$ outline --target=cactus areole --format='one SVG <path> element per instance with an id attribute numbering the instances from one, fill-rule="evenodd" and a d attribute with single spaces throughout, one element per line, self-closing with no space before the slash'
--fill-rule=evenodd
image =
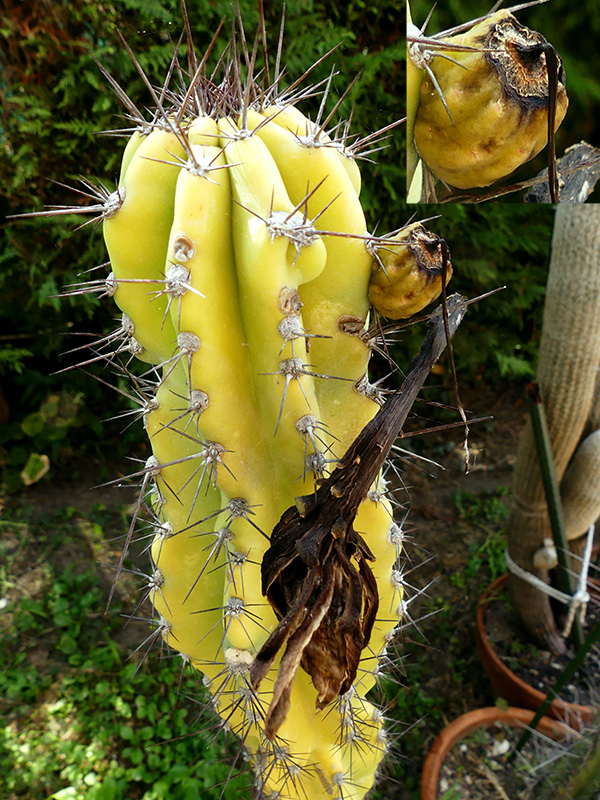
<path id="1" fill-rule="evenodd" d="M 379 134 L 351 138 L 339 121 L 326 133 L 323 109 L 312 122 L 297 108 L 313 88 L 282 90 L 279 75 L 257 78 L 241 32 L 233 38 L 217 73 L 209 74 L 193 51 L 190 34 L 185 64 L 176 56 L 161 93 L 145 80 L 154 105 L 150 121 L 105 72 L 136 124 L 125 146 L 118 188 L 96 190 L 111 270 L 105 282 L 89 284 L 114 300 L 123 315 L 117 332 L 104 340 L 113 365 L 121 353 L 122 368 L 133 380 L 153 454 L 134 476 L 141 485 L 136 515 L 145 506 L 152 532 L 150 597 L 155 611 L 155 636 L 202 673 L 224 727 L 241 737 L 254 768 L 257 797 L 314 800 L 321 797 L 362 798 L 370 788 L 387 747 L 382 714 L 367 698 L 403 612 L 402 529 L 395 521 L 382 470 L 390 448 L 423 381 L 455 326 L 439 316 L 396 401 L 384 403 L 366 373 L 377 335 L 368 295 L 373 271 L 372 303 L 395 319 L 416 313 L 438 296 L 451 267 L 439 240 L 420 227 L 382 237 L 369 235 L 360 199 L 358 158 L 378 143 Z M 135 531 L 133 518 L 119 568 Z"/>

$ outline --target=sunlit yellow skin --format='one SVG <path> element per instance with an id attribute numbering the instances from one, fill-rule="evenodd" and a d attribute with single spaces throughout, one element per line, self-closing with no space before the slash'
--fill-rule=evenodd
<path id="1" fill-rule="evenodd" d="M 300 671 L 293 688 L 291 702 L 294 714 L 288 716 L 279 731 L 278 741 L 273 745 L 266 740 L 259 726 L 248 721 L 247 709 L 266 709 L 270 695 L 261 689 L 253 705 L 232 707 L 233 693 L 245 690 L 246 684 L 243 675 L 230 679 L 217 704 L 218 709 L 234 731 L 243 732 L 245 743 L 251 751 L 261 750 L 263 755 L 256 755 L 257 761 L 264 758 L 265 790 L 280 792 L 280 797 L 290 800 L 301 797 L 315 800 L 328 795 L 360 800 L 372 786 L 376 769 L 384 753 L 381 719 L 373 705 L 357 696 L 350 697 L 325 713 L 318 713 L 313 709 L 316 693 L 308 675 Z M 211 688 L 215 690 L 226 680 L 222 668 L 192 661 L 196 667 L 210 676 Z M 343 795 L 335 795 L 335 787 L 343 785 Z"/>
<path id="2" fill-rule="evenodd" d="M 261 110 L 262 116 L 270 118 L 278 125 L 300 136 L 307 136 L 315 132 L 317 128 L 316 124 L 310 121 L 295 105 L 282 106 L 267 106 Z M 362 179 L 356 159 L 348 154 L 342 146 L 335 144 L 327 134 L 320 132 L 319 137 L 321 142 L 330 144 L 330 149 L 336 153 L 351 182 L 357 197 L 360 195 Z"/>
<path id="3" fill-rule="evenodd" d="M 149 431 L 155 454 L 163 462 L 161 447 L 168 435 L 170 461 L 200 450 L 203 441 L 216 441 L 226 449 L 214 478 L 210 468 L 199 489 L 201 461 L 194 458 L 179 465 L 164 468 L 166 483 L 188 487 L 177 495 L 181 503 L 167 494 L 164 516 L 180 530 L 225 506 L 231 498 L 241 495 L 253 508 L 253 521 L 262 531 L 270 531 L 282 512 L 274 504 L 270 481 L 264 479 L 273 464 L 268 460 L 249 373 L 248 349 L 240 326 L 231 236 L 231 195 L 228 169 L 216 169 L 204 176 L 183 168 L 178 178 L 168 264 L 176 260 L 173 244 L 184 236 L 195 252 L 183 265 L 190 271 L 192 286 L 203 295 L 190 291 L 172 303 L 171 315 L 177 330 L 192 330 L 202 340 L 199 350 L 192 355 L 189 370 L 193 388 L 206 392 L 209 403 L 194 425 L 186 427 L 187 436 L 177 436 L 169 429 Z M 220 526 L 228 523 L 226 512 L 161 543 L 155 561 L 165 576 L 165 584 L 156 605 L 165 619 L 174 621 L 170 641 L 194 660 L 205 659 L 208 652 L 216 663 L 228 646 L 252 648 L 255 653 L 276 621 L 260 592 L 260 560 L 269 540 L 245 520 L 237 519 L 229 526 L 234 538 L 228 544 L 230 551 L 247 553 L 256 563 L 248 563 L 238 572 L 226 583 L 226 560 L 222 551 L 216 560 L 209 556 Z M 162 396 L 167 389 L 173 406 L 171 417 L 179 416 L 188 392 L 188 367 L 179 366 L 159 390 Z M 226 600 L 241 595 L 261 624 L 248 617 L 223 619 Z M 192 153 L 199 163 L 210 162 L 215 168 L 225 160 L 216 147 L 192 146 Z M 196 494 L 193 519 L 182 519 Z M 214 496 L 211 480 L 218 482 L 217 498 L 207 508 L 207 500 Z M 174 428 L 181 430 L 185 422 L 178 422 Z"/>
<path id="4" fill-rule="evenodd" d="M 213 602 L 222 595 L 223 578 L 216 572 L 207 572 L 186 599 L 206 561 L 207 555 L 204 549 L 215 537 L 198 535 L 214 529 L 215 520 L 201 521 L 221 508 L 221 496 L 220 491 L 208 483 L 194 500 L 196 484 L 191 478 L 199 462 L 195 459 L 183 460 L 199 451 L 194 442 L 178 433 L 185 427 L 185 420 L 173 422 L 181 407 L 181 400 L 176 394 L 182 383 L 181 377 L 173 373 L 157 392 L 158 408 L 146 414 L 146 425 L 154 456 L 162 466 L 156 483 L 164 499 L 162 510 L 163 518 L 169 522 L 173 535 L 166 537 L 156 536 L 152 546 L 153 561 L 164 577 L 164 587 L 153 594 L 154 607 L 171 626 L 169 640 L 177 650 L 190 655 L 205 651 L 211 642 L 201 642 L 201 630 L 207 631 L 213 624 L 219 624 L 222 614 L 214 611 L 200 625 L 198 617 L 192 613 L 198 609 L 222 604 Z M 216 640 L 223 634 L 219 631 L 211 637 Z"/>
<path id="5" fill-rule="evenodd" d="M 231 499 L 243 484 L 249 502 L 269 506 L 273 504 L 273 495 L 266 489 L 272 481 L 263 479 L 273 468 L 260 424 L 250 371 L 249 349 L 241 322 L 231 230 L 231 191 L 229 170 L 225 168 L 225 156 L 217 146 L 192 145 L 191 150 L 200 165 L 211 165 L 205 176 L 182 168 L 177 183 L 167 266 L 177 261 L 174 245 L 183 241 L 192 245 L 192 256 L 180 263 L 190 272 L 192 289 L 171 303 L 171 320 L 178 331 L 192 331 L 200 338 L 201 346 L 191 359 L 192 386 L 208 395 L 209 404 L 197 422 L 205 440 L 220 443 L 226 450 L 223 459 L 229 470 L 219 467 L 219 486 Z M 253 439 L 253 447 L 246 446 L 249 439 Z"/>
<path id="6" fill-rule="evenodd" d="M 272 481 L 285 498 L 281 513 L 289 504 L 290 493 L 297 494 L 303 471 L 305 444 L 295 427 L 297 420 L 307 413 L 319 414 L 314 378 L 309 373 L 290 380 L 286 387 L 286 377 L 280 373 L 280 362 L 293 357 L 301 359 L 304 364 L 310 364 L 304 337 L 286 343 L 277 329 L 284 316 L 279 307 L 279 298 L 283 287 L 297 288 L 302 278 L 300 270 L 294 263 L 297 248 L 283 235 L 272 240 L 265 221 L 273 211 L 292 212 L 294 207 L 288 196 L 274 161 L 263 141 L 257 135 L 239 137 L 238 129 L 226 119 L 218 123 L 223 143 L 228 142 L 225 153 L 228 162 L 233 194 L 232 225 L 241 310 L 248 341 L 251 361 L 265 432 L 269 439 L 274 461 L 279 466 Z M 319 240 L 318 253 L 322 270 L 325 262 L 325 248 Z M 308 477 L 305 491 L 310 492 L 312 485 Z M 301 314 L 300 323 L 306 325 Z"/>
<path id="7" fill-rule="evenodd" d="M 134 152 L 126 169 L 123 181 L 119 188 L 124 190 L 125 198 L 121 207 L 112 217 L 104 219 L 103 232 L 113 271 L 118 284 L 114 299 L 120 309 L 130 317 L 134 325 L 134 337 L 145 350 L 138 357 L 145 361 L 157 364 L 167 360 L 172 354 L 176 345 L 176 334 L 167 312 L 167 297 L 162 293 L 151 303 L 147 300 L 164 289 L 164 270 L 173 215 L 174 191 L 180 167 L 169 163 L 183 156 L 183 147 L 174 134 L 160 129 L 155 129 L 141 141 Z"/>
<path id="8" fill-rule="evenodd" d="M 190 145 L 201 145 L 211 147 L 217 147 L 219 144 L 219 133 L 217 123 L 215 119 L 207 115 L 194 118 L 186 133 Z"/>
<path id="9" fill-rule="evenodd" d="M 378 662 L 378 658 L 385 650 L 390 632 L 398 623 L 398 608 L 402 598 L 402 593 L 392 582 L 392 574 L 398 555 L 396 548 L 389 542 L 388 533 L 393 517 L 392 509 L 387 499 L 380 497 L 376 499 L 367 498 L 360 505 L 354 526 L 367 542 L 375 558 L 370 565 L 378 584 L 379 602 L 378 615 L 370 638 L 369 647 L 363 652 L 355 685 L 358 692 L 362 698 L 376 683 L 374 672 Z"/>
<path id="10" fill-rule="evenodd" d="M 160 474 L 156 482 L 164 501 L 162 509 L 165 516 L 169 521 L 175 535 L 166 541 L 182 543 L 186 537 L 182 533 L 192 535 L 199 531 L 193 529 L 203 519 L 221 507 L 220 492 L 207 480 L 195 499 L 197 484 L 189 479 L 198 467 L 199 462 L 194 456 L 199 452 L 199 447 L 192 437 L 182 435 L 187 420 L 174 421 L 180 415 L 182 403 L 178 393 L 183 382 L 173 373 L 157 391 L 158 407 L 146 414 L 146 429 L 152 446 L 153 454 L 161 466 Z M 156 561 L 163 560 L 166 551 L 157 538 Z M 209 525 L 204 524 L 203 530 L 211 530 L 215 524 L 212 520 Z"/>
<path id="11" fill-rule="evenodd" d="M 547 106 L 526 108 L 508 96 L 496 72 L 482 53 L 453 52 L 452 56 L 462 67 L 437 56 L 430 65 L 436 77 L 453 119 L 452 123 L 429 77 L 424 76 L 420 89 L 420 101 L 414 128 L 414 142 L 420 156 L 435 175 L 452 186 L 462 189 L 487 186 L 506 176 L 539 153 L 546 146 L 548 135 Z M 473 27 L 469 31 L 447 39 L 449 43 L 480 47 L 491 25 L 506 16 L 506 11 L 499 11 L 495 15 Z M 568 101 L 564 88 L 558 91 L 555 130 L 559 127 L 566 113 Z"/>
<path id="12" fill-rule="evenodd" d="M 164 578 L 164 585 L 153 601 L 157 610 L 171 626 L 169 643 L 195 661 L 205 663 L 204 672 L 210 676 L 212 663 L 218 670 L 226 647 L 246 648 L 255 654 L 276 624 L 275 615 L 261 593 L 260 564 L 269 540 L 260 531 L 272 530 L 281 513 L 268 500 L 268 484 L 256 489 L 255 482 L 236 484 L 237 492 L 252 505 L 252 524 L 242 517 L 232 520 L 228 511 L 218 512 L 226 507 L 232 497 L 213 485 L 210 472 L 199 486 L 201 465 L 197 458 L 185 458 L 198 453 L 200 447 L 191 439 L 176 432 L 184 429 L 185 421 L 174 422 L 181 412 L 181 382 L 167 380 L 159 390 L 160 408 L 148 414 L 148 429 L 154 454 L 161 464 L 159 487 L 165 500 L 161 513 L 176 534 L 166 539 L 157 535 L 152 548 L 153 559 Z M 241 598 L 250 613 L 237 618 L 226 614 L 225 607 L 230 598 Z M 217 548 L 217 538 L 222 528 L 228 528 L 231 536 L 223 547 Z M 246 563 L 232 568 L 232 560 L 239 552 L 248 558 Z M 218 466 L 218 482 L 223 483 L 224 470 Z"/>
<path id="13" fill-rule="evenodd" d="M 322 420 L 334 430 L 340 442 L 338 452 L 343 453 L 355 436 L 356 426 L 362 427 L 377 411 L 377 404 L 355 391 L 355 384 L 366 372 L 370 353 L 367 345 L 359 336 L 341 332 L 338 323 L 345 315 L 366 320 L 368 312 L 367 287 L 370 275 L 371 257 L 366 248 L 366 224 L 363 211 L 351 181 L 334 150 L 325 146 L 310 147 L 298 140 L 302 133 L 301 120 L 297 122 L 297 133 L 273 122 L 257 129 L 257 135 L 266 143 L 276 162 L 293 203 L 300 203 L 309 191 L 324 181 L 307 202 L 308 216 L 313 218 L 326 208 L 314 224 L 320 230 L 347 233 L 348 237 L 323 235 L 327 252 L 327 267 L 318 278 L 301 287 L 300 296 L 305 305 L 303 316 L 307 330 L 328 337 L 311 342 L 311 358 L 319 365 L 321 373 L 339 378 L 320 381 L 316 386 Z M 248 115 L 249 127 L 259 125 L 259 120 Z"/>
<path id="14" fill-rule="evenodd" d="M 254 127 L 263 120 L 262 116 L 250 109 L 247 113 L 246 128 L 242 127 L 244 120 L 233 121 L 229 119 L 219 120 L 220 143 L 231 169 L 233 188 L 240 196 L 238 203 L 245 201 L 244 206 L 266 221 L 272 211 L 293 212 L 295 204 L 289 195 L 278 166 L 269 148 L 262 142 L 258 132 L 252 133 Z M 286 255 L 289 272 L 289 285 L 294 287 L 313 280 L 324 271 L 326 256 L 326 246 L 320 238 L 312 244 L 299 250 L 287 239 Z M 281 236 L 274 241 L 286 241 L 285 237 Z"/>
<path id="15" fill-rule="evenodd" d="M 375 773 L 386 751 L 382 731 L 381 719 L 376 713 L 376 708 L 362 697 L 355 695 L 349 701 L 349 711 L 341 717 L 345 728 L 347 742 L 356 737 L 356 749 L 360 748 L 363 757 L 357 760 L 356 752 L 348 745 L 340 751 L 344 777 L 342 784 L 343 797 L 352 785 L 357 797 L 363 797 L 373 786 Z"/>
<path id="16" fill-rule="evenodd" d="M 418 313 L 439 296 L 442 290 L 442 272 L 439 268 L 430 269 L 416 257 L 415 252 L 408 246 L 410 241 L 409 236 L 414 229 L 422 228 L 421 223 L 414 223 L 403 229 L 400 233 L 381 244 L 378 250 L 378 258 L 374 259 L 371 280 L 369 286 L 369 297 L 377 312 L 390 319 L 406 319 Z M 448 262 L 445 277 L 447 283 L 452 275 L 452 267 Z"/>

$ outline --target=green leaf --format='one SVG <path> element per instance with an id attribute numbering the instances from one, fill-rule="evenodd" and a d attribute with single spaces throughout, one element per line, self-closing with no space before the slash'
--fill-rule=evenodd
<path id="1" fill-rule="evenodd" d="M 40 480 L 50 469 L 50 462 L 48 456 L 43 454 L 31 453 L 26 464 L 21 473 L 21 477 L 25 485 L 28 486 L 33 484 Z"/>

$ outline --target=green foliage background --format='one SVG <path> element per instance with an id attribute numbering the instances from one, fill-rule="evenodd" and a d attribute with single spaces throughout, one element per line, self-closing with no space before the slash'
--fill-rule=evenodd
<path id="1" fill-rule="evenodd" d="M 76 185 L 81 175 L 115 185 L 124 140 L 97 133 L 127 126 L 120 107 L 94 61 L 94 55 L 141 106 L 151 100 L 118 38 L 117 28 L 124 34 L 151 81 L 160 86 L 182 26 L 178 0 L 111 0 L 99 3 L 86 0 L 20 3 L 8 0 L 0 31 L 0 96 L 2 103 L 0 163 L 0 213 L 12 214 L 41 209 L 45 205 L 85 202 L 60 184 Z M 76 355 L 59 358 L 63 351 L 91 341 L 90 336 L 65 336 L 80 331 L 96 336 L 115 328 L 116 309 L 89 296 L 57 300 L 61 287 L 105 272 L 87 273 L 106 259 L 100 231 L 93 225 L 74 233 L 82 217 L 24 220 L 3 225 L 0 243 L 0 385 L 4 398 L 0 394 L 0 458 L 14 477 L 33 453 L 48 453 L 52 464 L 66 464 L 74 452 L 125 454 L 142 435 L 134 426 L 121 436 L 122 423 L 100 423 L 123 407 L 123 399 L 78 370 L 51 374 L 79 359 Z M 526 209 L 500 205 L 486 208 L 444 207 L 442 217 L 428 224 L 449 240 L 455 269 L 453 288 L 470 296 L 507 284 L 505 292 L 471 310 L 455 343 L 462 384 L 518 380 L 531 374 L 546 273 L 552 217 L 548 208 Z M 288 0 L 284 56 L 292 80 L 335 45 L 342 44 L 310 79 L 326 78 L 334 64 L 339 73 L 333 84 L 340 94 L 357 72 L 363 72 L 341 111 L 353 115 L 353 130 L 364 135 L 400 118 L 404 110 L 404 13 L 396 2 L 376 0 L 372 3 Z M 400 125 L 373 163 L 363 162 L 363 199 L 370 228 L 382 233 L 403 225 L 415 210 L 404 204 L 404 130 Z M 223 14 L 231 18 L 231 4 L 222 0 L 187 0 L 197 50 L 204 51 Z M 399 338 L 397 361 L 405 365 L 422 337 L 422 326 L 406 329 Z M 241 12 L 251 39 L 258 20 L 258 0 L 240 0 Z M 276 42 L 282 4 L 265 2 L 269 40 Z M 418 216 L 432 216 L 432 209 L 419 209 Z"/>

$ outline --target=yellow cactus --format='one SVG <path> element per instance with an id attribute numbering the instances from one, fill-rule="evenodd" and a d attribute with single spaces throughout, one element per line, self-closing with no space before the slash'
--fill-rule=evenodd
<path id="1" fill-rule="evenodd" d="M 156 101 L 151 123 L 140 117 L 126 146 L 117 191 L 102 194 L 101 217 L 112 269 L 105 286 L 123 313 L 116 354 L 125 350 L 142 363 L 137 370 L 121 365 L 143 399 L 143 419 L 153 453 L 135 476 L 141 484 L 135 518 L 145 504 L 153 533 L 151 598 L 155 614 L 155 636 L 202 673 L 221 723 L 240 737 L 256 774 L 257 797 L 316 800 L 322 796 L 358 800 L 369 791 L 386 748 L 383 714 L 366 699 L 403 612 L 402 529 L 395 523 L 383 473 L 384 461 L 429 370 L 444 348 L 447 328 L 439 312 L 402 388 L 386 405 L 367 377 L 374 340 L 369 293 L 391 294 L 373 275 L 383 266 L 402 319 L 439 295 L 443 272 L 439 265 L 439 240 L 417 223 L 386 237 L 370 235 L 360 201 L 360 172 L 344 125 L 325 133 L 320 117 L 313 123 L 267 79 L 242 78 L 235 36 L 227 51 L 222 80 L 198 73 L 182 97 L 166 89 Z M 463 312 L 462 301 L 450 307 L 452 333 Z M 170 74 L 187 75 L 176 54 Z M 118 570 L 135 530 L 132 523 Z"/>

